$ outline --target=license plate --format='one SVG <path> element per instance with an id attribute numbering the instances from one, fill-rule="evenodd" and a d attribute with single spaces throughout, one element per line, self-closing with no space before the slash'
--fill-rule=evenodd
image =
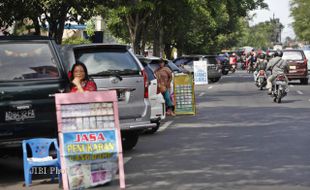
<path id="1" fill-rule="evenodd" d="M 35 113 L 33 109 L 28 109 L 26 110 L 22 110 L 10 111 L 6 111 L 5 114 L 5 121 L 23 121 L 29 119 L 35 119 Z"/>
<path id="2" fill-rule="evenodd" d="M 125 91 L 117 91 L 118 102 L 119 101 L 124 101 L 126 96 L 125 95 Z"/>
<path id="3" fill-rule="evenodd" d="M 292 69 L 296 69 L 296 66 L 291 66 L 288 68 Z"/>
<path id="4" fill-rule="evenodd" d="M 283 81 L 276 81 L 276 84 L 279 85 L 285 85 L 287 83 Z"/>

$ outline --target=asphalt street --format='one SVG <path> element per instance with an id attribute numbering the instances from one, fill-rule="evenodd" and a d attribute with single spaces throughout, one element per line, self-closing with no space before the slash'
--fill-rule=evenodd
<path id="1" fill-rule="evenodd" d="M 310 123 L 309 119 L 310 107 L 310 87 L 293 82 L 290 83 L 290 91 L 280 104 L 274 103 L 265 90 L 261 91 L 254 85 L 253 76 L 241 70 L 236 73 L 225 76 L 218 82 L 196 87 L 196 98 L 197 114 L 193 116 L 182 116 L 170 117 L 165 120 L 158 132 L 152 135 L 142 135 L 135 149 L 124 153 L 126 182 L 126 189 L 131 190 L 237 190 L 310 190 Z M 1 175 L 0 180 L 0 189 L 58 189 L 58 183 L 50 183 L 47 176 L 40 176 L 34 177 L 34 185 L 30 188 L 23 187 L 23 173 L 21 160 L 16 158 L 0 159 Z M 116 178 L 112 183 L 93 189 L 118 189 L 118 182 Z"/>

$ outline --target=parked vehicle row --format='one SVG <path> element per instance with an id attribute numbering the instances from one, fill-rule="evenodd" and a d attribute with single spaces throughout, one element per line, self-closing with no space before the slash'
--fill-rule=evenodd
<path id="1" fill-rule="evenodd" d="M 57 127 L 54 94 L 68 91 L 69 87 L 68 73 L 74 63 L 78 60 L 82 62 L 87 66 L 90 77 L 96 82 L 98 90 L 116 90 L 119 102 L 119 114 L 122 137 L 122 141 L 124 149 L 130 150 L 137 144 L 140 133 L 145 130 L 154 128 L 158 125 L 150 122 L 151 112 L 151 105 L 149 99 L 149 82 L 147 73 L 138 59 L 129 50 L 129 46 L 119 45 L 101 45 L 96 44 L 69 46 L 63 47 L 60 50 L 53 40 L 46 37 L 0 37 L 0 101 L 0 144 L 1 154 L 8 152 L 2 149 L 21 147 L 21 141 L 25 139 L 40 137 L 57 137 Z"/>
<path id="2" fill-rule="evenodd" d="M 185 69 L 191 73 L 195 72 L 194 71 L 194 61 L 205 61 L 207 62 L 208 80 L 212 81 L 210 82 L 215 82 L 219 81 L 222 75 L 221 65 L 216 59 L 216 55 L 185 55 L 187 56 L 182 56 L 177 58 L 174 60 L 173 61 L 177 66 Z"/>

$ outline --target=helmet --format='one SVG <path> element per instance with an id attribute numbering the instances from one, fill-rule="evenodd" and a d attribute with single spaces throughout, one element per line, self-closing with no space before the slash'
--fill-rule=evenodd
<path id="1" fill-rule="evenodd" d="M 283 56 L 283 52 L 280 50 L 276 50 L 275 54 L 274 52 L 274 57 L 282 57 Z"/>
<path id="2" fill-rule="evenodd" d="M 258 58 L 261 59 L 265 59 L 266 57 L 267 56 L 263 53 L 259 54 Z"/>

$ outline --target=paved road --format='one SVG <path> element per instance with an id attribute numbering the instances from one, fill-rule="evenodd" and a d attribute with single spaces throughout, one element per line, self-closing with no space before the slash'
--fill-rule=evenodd
<path id="1" fill-rule="evenodd" d="M 160 131 L 153 135 L 143 135 L 135 149 L 124 154 L 125 160 L 126 185 L 128 190 L 161 190 L 166 189 L 183 190 L 310 190 L 310 156 L 309 152 L 310 136 L 310 123 L 309 119 L 310 103 L 310 88 L 293 82 L 290 85 L 290 91 L 281 104 L 273 103 L 271 98 L 267 96 L 267 92 L 258 90 L 255 86 L 251 76 L 244 72 L 240 71 L 223 77 L 220 82 L 196 87 L 197 116 L 178 116 L 174 118 L 168 118 Z M 0 180 L 0 189 L 22 189 L 22 167 L 16 159 L 10 158 L 7 163 L 0 161 L 2 172 Z M 31 189 L 56 189 L 58 184 L 38 184 L 45 178 L 42 176 Z M 114 180 L 111 184 L 95 189 L 117 189 L 118 181 Z"/>

